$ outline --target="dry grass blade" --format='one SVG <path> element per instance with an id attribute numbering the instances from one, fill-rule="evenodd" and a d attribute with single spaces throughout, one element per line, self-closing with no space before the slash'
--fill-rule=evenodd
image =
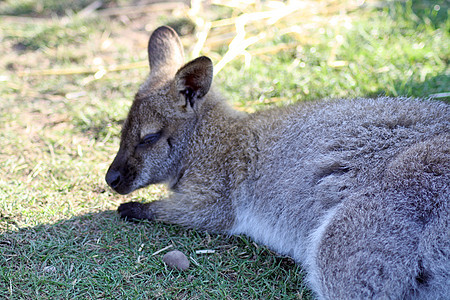
<path id="1" fill-rule="evenodd" d="M 179 9 L 184 10 L 188 8 L 184 2 L 162 2 L 158 3 L 137 6 L 117 7 L 105 9 L 98 12 L 98 15 L 103 16 L 110 16 L 127 15 L 147 13 L 175 10 Z"/>
<path id="2" fill-rule="evenodd" d="M 74 68 L 64 69 L 55 69 L 33 70 L 29 70 L 16 73 L 19 77 L 32 76 L 58 75 L 64 75 L 87 74 L 97 74 L 96 79 L 101 78 L 105 73 L 112 72 L 132 69 L 148 67 L 148 61 L 139 61 L 141 62 L 130 63 L 119 65 L 114 65 L 110 66 L 90 68 L 80 68 L 72 69 Z"/>
<path id="3" fill-rule="evenodd" d="M 80 11 L 77 15 L 80 17 L 85 17 L 90 15 L 103 5 L 102 1 L 98 0 L 93 2 Z"/>
<path id="4" fill-rule="evenodd" d="M 273 10 L 263 12 L 245 13 L 237 18 L 235 19 L 236 35 L 229 45 L 229 48 L 223 58 L 219 61 L 215 67 L 215 74 L 217 74 L 223 67 L 237 56 L 242 54 L 246 55 L 246 62 L 248 63 L 249 54 L 246 50 L 249 46 L 265 38 L 268 35 L 264 32 L 259 33 L 258 35 L 246 38 L 246 32 L 245 28 L 248 23 L 259 21 L 267 19 L 265 23 L 267 25 L 272 25 L 284 17 L 303 7 L 294 2 L 294 4 L 290 4 L 284 7 Z"/>
<path id="5" fill-rule="evenodd" d="M 260 55 L 267 50 L 247 50 L 250 46 L 274 37 L 274 35 L 294 34 L 299 38 L 299 42 L 307 42 L 312 39 L 304 36 L 313 36 L 318 33 L 311 34 L 311 30 L 317 29 L 330 23 L 337 24 L 351 24 L 351 18 L 347 13 L 365 4 L 365 1 L 291 1 L 287 4 L 281 1 L 271 1 L 270 3 L 251 6 L 247 1 L 233 1 L 229 2 L 219 1 L 214 1 L 215 4 L 234 7 L 239 7 L 243 13 L 237 16 L 211 22 L 211 30 L 208 39 L 203 44 L 207 46 L 216 48 L 224 44 L 228 44 L 228 49 L 215 67 L 215 75 L 225 66 L 239 56 L 244 56 L 247 65 L 253 55 Z M 269 52 L 273 53 L 277 51 L 282 51 L 290 47 L 285 45 L 278 48 L 269 49 Z M 342 66 L 341 62 L 334 62 L 332 57 L 329 62 L 330 66 Z M 217 29 L 230 27 L 227 31 Z M 257 11 L 251 11 L 252 8 Z M 234 25 L 234 31 L 231 25 Z"/>
<path id="6" fill-rule="evenodd" d="M 202 14 L 203 8 L 200 0 L 191 0 L 191 8 L 187 13 L 189 17 L 193 20 L 196 25 L 197 29 L 196 37 L 197 41 L 192 51 L 192 57 L 198 57 L 203 48 L 211 28 L 211 22 L 207 21 L 202 17 L 203 13 Z"/>

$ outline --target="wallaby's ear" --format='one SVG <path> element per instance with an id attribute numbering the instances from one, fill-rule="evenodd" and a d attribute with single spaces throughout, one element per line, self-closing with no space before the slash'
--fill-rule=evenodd
<path id="1" fill-rule="evenodd" d="M 184 96 L 186 100 L 186 105 L 189 103 L 191 107 L 194 107 L 195 102 L 207 94 L 210 88 L 212 82 L 213 76 L 213 65 L 211 60 L 207 56 L 202 56 L 188 63 L 179 70 L 178 71 L 175 76 L 175 83 L 178 90 L 180 94 Z"/>
<path id="2" fill-rule="evenodd" d="M 180 40 L 176 32 L 171 28 L 167 26 L 161 26 L 154 31 L 150 38 L 148 45 L 148 52 L 151 74 L 156 74 L 162 72 L 172 76 L 184 63 L 184 51 Z"/>

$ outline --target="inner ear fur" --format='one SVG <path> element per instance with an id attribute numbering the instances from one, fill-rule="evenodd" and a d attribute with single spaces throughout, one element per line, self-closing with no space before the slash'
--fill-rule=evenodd
<path id="1" fill-rule="evenodd" d="M 154 31 L 149 40 L 148 47 L 148 54 L 151 74 L 155 75 L 163 72 L 172 76 L 184 63 L 184 51 L 180 39 L 175 31 L 171 28 L 167 26 L 161 26 Z"/>
<path id="2" fill-rule="evenodd" d="M 187 102 L 188 100 L 192 107 L 196 101 L 206 95 L 210 89 L 213 77 L 213 66 L 212 62 L 209 58 L 205 56 L 201 56 L 188 63 L 180 69 L 178 71 L 175 76 L 176 86 L 179 92 L 185 96 Z"/>

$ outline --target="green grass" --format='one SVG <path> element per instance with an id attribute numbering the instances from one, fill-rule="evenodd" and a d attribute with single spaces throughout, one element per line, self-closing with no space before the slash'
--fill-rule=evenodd
<path id="1" fill-rule="evenodd" d="M 151 22 L 143 15 L 124 18 L 82 18 L 75 15 L 89 2 L 27 1 L 3 1 L 0 5 L 0 54 L 0 191 L 0 299 L 72 299 L 109 298 L 150 299 L 310 299 L 310 292 L 305 287 L 301 266 L 244 237 L 227 237 L 164 224 L 144 222 L 137 224 L 122 222 L 114 211 L 120 203 L 128 201 L 151 201 L 165 196 L 167 192 L 163 186 L 153 186 L 126 196 L 115 195 L 104 182 L 104 175 L 118 148 L 120 128 L 138 86 L 148 72 L 148 68 L 133 68 L 96 77 L 93 73 L 65 75 L 26 75 L 27 71 L 50 69 L 65 70 L 124 64 L 147 60 L 146 45 L 149 33 L 142 29 Z M 300 42 L 294 34 L 281 35 L 276 25 L 268 31 L 272 37 L 250 47 L 249 51 L 284 44 L 295 45 L 287 50 L 252 56 L 249 66 L 245 66 L 243 57 L 238 56 L 217 75 L 216 84 L 237 108 L 252 111 L 272 106 L 327 97 L 344 97 L 386 95 L 428 96 L 449 91 L 450 77 L 448 65 L 450 26 L 446 1 L 408 1 L 388 3 L 351 12 L 352 27 L 324 25 L 309 32 L 314 38 Z M 182 250 L 191 260 L 191 268 L 184 273 L 169 269 L 161 262 L 165 251 L 152 255 L 165 247 Z M 157 19 L 180 27 L 188 44 L 194 41 L 190 24 L 182 15 L 179 20 L 162 15 Z M 208 15 L 214 21 L 218 15 L 232 17 L 241 12 L 214 6 Z M 228 47 L 224 44 L 207 52 L 216 64 Z M 214 249 L 215 254 L 196 254 L 195 250 Z M 343 64 L 334 66 L 328 62 L 331 55 Z M 104 1 L 104 7 L 116 5 L 117 1 Z M 118 1 L 123 6 L 132 2 Z M 151 23 L 151 29 L 161 24 Z"/>
<path id="2" fill-rule="evenodd" d="M 269 57 L 253 57 L 250 68 L 244 68 L 241 61 L 234 61 L 231 67 L 225 68 L 218 76 L 221 87 L 230 98 L 235 99 L 237 90 L 240 100 L 236 100 L 243 107 L 249 107 L 246 103 L 250 98 L 255 110 L 272 103 L 271 98 L 276 98 L 275 105 L 290 103 L 303 100 L 314 100 L 322 98 L 336 97 L 379 96 L 377 95 L 426 97 L 438 93 L 449 92 L 450 80 L 450 71 L 448 65 L 450 54 L 449 42 L 450 22 L 448 18 L 448 6 L 445 1 L 415 1 L 415 7 L 408 1 L 404 3 L 392 2 L 385 3 L 382 9 L 367 11 L 357 11 L 361 18 L 354 21 L 350 30 L 343 27 L 325 27 L 316 42 Z M 330 67 L 327 61 L 334 51 L 336 60 L 346 63 L 341 67 Z M 283 36 L 287 43 L 295 43 L 295 36 Z M 439 11 L 429 10 L 439 3 L 441 4 Z M 281 42 L 279 38 L 268 43 Z M 336 47 L 338 39 L 342 43 Z M 443 100 L 450 101 L 448 96 Z"/>
<path id="3" fill-rule="evenodd" d="M 0 291 L 0 297 L 5 297 L 30 299 L 35 297 L 44 298 L 124 298 L 137 299 L 164 298 L 168 299 L 177 298 L 202 299 L 210 297 L 215 298 L 281 298 L 290 293 L 294 298 L 301 283 L 302 275 L 292 261 L 275 255 L 264 248 L 259 247 L 240 237 L 231 238 L 218 235 L 211 236 L 207 234 L 165 225 L 144 222 L 139 225 L 117 221 L 114 212 L 88 214 L 48 225 L 40 225 L 33 228 L 11 232 L 2 242 L 3 261 L 0 276 L 3 287 Z M 155 251 L 169 246 L 179 249 L 190 256 L 192 267 L 186 272 L 170 270 L 165 267 L 160 255 L 152 255 Z M 195 254 L 194 249 L 217 249 L 215 254 Z M 253 284 L 249 284 L 248 279 L 252 278 Z"/>

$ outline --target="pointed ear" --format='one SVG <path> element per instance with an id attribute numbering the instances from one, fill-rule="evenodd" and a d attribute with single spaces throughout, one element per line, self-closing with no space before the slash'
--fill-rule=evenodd
<path id="1" fill-rule="evenodd" d="M 208 92 L 210 88 L 212 82 L 213 76 L 213 65 L 211 60 L 207 56 L 202 56 L 188 63 L 179 70 L 178 71 L 175 76 L 175 81 L 176 87 L 180 93 L 185 97 L 186 101 L 186 105 L 189 103 L 191 107 L 194 107 L 195 102 L 199 99 L 205 96 Z"/>
<path id="2" fill-rule="evenodd" d="M 180 40 L 176 32 L 171 28 L 167 26 L 161 26 L 154 31 L 150 38 L 148 45 L 148 52 L 151 74 L 154 75 L 162 72 L 164 74 L 171 76 L 184 64 L 184 51 Z"/>

